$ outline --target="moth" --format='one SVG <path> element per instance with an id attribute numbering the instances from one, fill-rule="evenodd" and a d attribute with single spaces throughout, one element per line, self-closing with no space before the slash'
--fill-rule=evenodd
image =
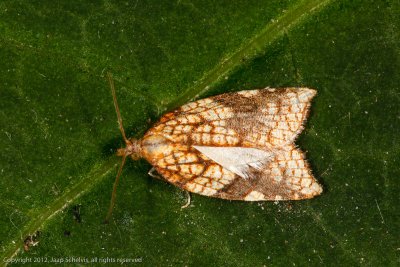
<path id="1" fill-rule="evenodd" d="M 299 200 L 312 198 L 322 193 L 323 189 L 313 176 L 304 154 L 293 142 L 303 129 L 308 116 L 312 98 L 316 95 L 316 91 L 308 88 L 269 88 L 227 93 L 191 102 L 163 115 L 159 121 L 145 133 L 141 139 L 127 138 L 124 131 L 112 79 L 109 74 L 109 79 L 120 130 L 127 146 L 118 150 L 117 155 L 122 156 L 122 161 L 115 183 L 108 217 L 110 216 L 115 197 L 115 189 L 127 156 L 134 160 L 145 158 L 166 181 L 186 191 L 206 196 L 230 200 L 257 201 Z"/>

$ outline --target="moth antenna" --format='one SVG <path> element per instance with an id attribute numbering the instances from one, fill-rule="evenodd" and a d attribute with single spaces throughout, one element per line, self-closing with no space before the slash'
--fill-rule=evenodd
<path id="1" fill-rule="evenodd" d="M 115 88 L 112 75 L 110 72 L 107 72 L 107 76 L 110 86 L 113 98 L 114 105 L 118 120 L 119 127 L 125 143 L 129 143 L 129 141 L 126 136 L 125 133 L 119 108 L 116 96 Z"/>
<path id="2" fill-rule="evenodd" d="M 115 203 L 116 195 L 116 191 L 119 181 L 119 179 L 122 173 L 123 167 L 125 163 L 126 159 L 126 155 L 125 154 L 122 158 L 122 162 L 119 169 L 114 183 L 113 188 L 112 194 L 110 202 L 110 206 L 104 222 L 104 223 L 108 223 L 110 218 L 111 218 L 112 213 Z"/>

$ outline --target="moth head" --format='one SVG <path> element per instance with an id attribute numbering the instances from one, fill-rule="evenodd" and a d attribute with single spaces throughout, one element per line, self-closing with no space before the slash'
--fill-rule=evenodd
<path id="1" fill-rule="evenodd" d="M 126 143 L 126 147 L 118 149 L 117 152 L 117 156 L 125 157 L 130 156 L 133 160 L 137 160 L 140 159 L 141 155 L 140 151 L 141 149 L 140 142 L 141 141 L 134 138 L 130 138 L 125 141 Z"/>

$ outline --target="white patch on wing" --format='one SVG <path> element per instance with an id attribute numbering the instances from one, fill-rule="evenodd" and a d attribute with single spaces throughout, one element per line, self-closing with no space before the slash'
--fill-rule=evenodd
<path id="1" fill-rule="evenodd" d="M 249 201 L 254 201 L 265 200 L 265 196 L 261 192 L 255 191 L 251 191 L 244 199 L 244 200 Z"/>
<path id="2" fill-rule="evenodd" d="M 200 146 L 192 146 L 206 156 L 226 169 L 236 174 L 245 179 L 249 178 L 250 174 L 250 167 L 260 170 L 267 162 L 271 160 L 273 155 L 272 152 L 268 152 L 260 149 L 243 147 L 222 147 Z"/>

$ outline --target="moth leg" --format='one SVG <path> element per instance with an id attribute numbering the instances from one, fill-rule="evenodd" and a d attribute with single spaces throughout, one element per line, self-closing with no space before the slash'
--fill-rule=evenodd
<path id="1" fill-rule="evenodd" d="M 186 193 L 187 201 L 186 199 L 186 204 L 182 206 L 181 205 L 181 209 L 183 209 L 189 207 L 191 203 L 191 196 L 190 192 L 186 191 L 183 191 Z"/>
<path id="2" fill-rule="evenodd" d="M 152 167 L 148 173 L 148 175 L 152 177 L 160 180 L 164 180 L 164 179 L 161 175 L 157 173 L 156 169 L 153 167 Z"/>

